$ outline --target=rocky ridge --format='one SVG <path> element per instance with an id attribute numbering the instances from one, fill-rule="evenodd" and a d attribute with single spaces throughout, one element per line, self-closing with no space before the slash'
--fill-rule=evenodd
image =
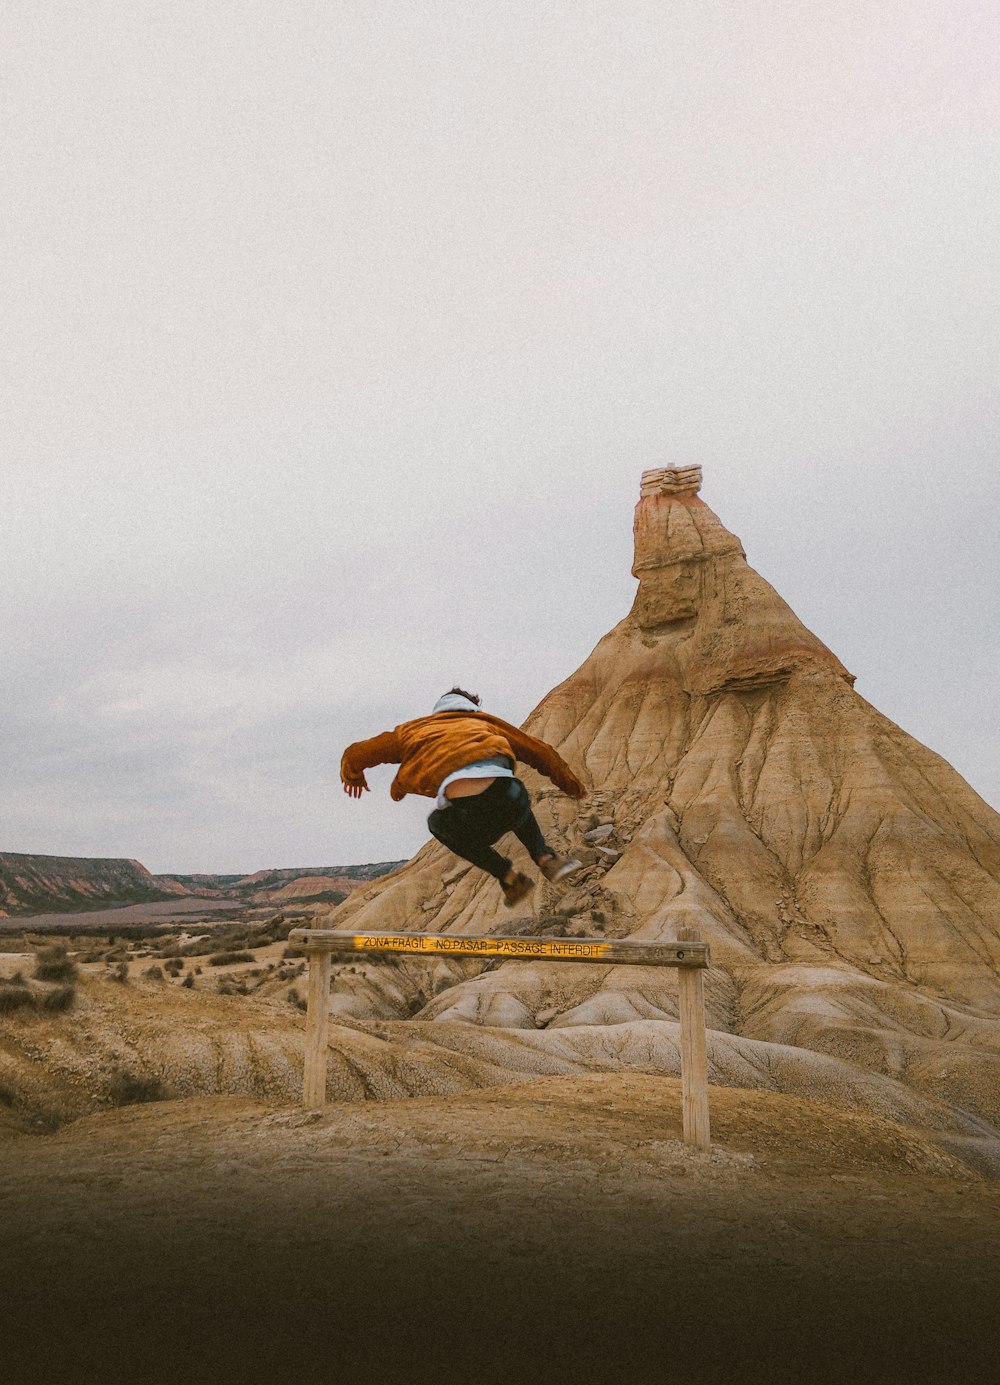
<path id="1" fill-rule="evenodd" d="M 192 897 L 257 905 L 338 901 L 358 886 L 398 867 L 402 862 L 385 862 L 343 866 L 265 869 L 251 874 L 151 874 L 140 862 L 128 859 L 84 858 L 0 852 L 0 917 L 29 917 L 34 914 L 82 911 Z"/>
<path id="2" fill-rule="evenodd" d="M 106 907 L 115 903 L 142 903 L 166 900 L 188 892 L 180 884 L 155 877 L 138 861 L 121 858 L 81 858 L 2 852 L 0 856 L 0 916 L 20 916 L 35 913 Z"/>

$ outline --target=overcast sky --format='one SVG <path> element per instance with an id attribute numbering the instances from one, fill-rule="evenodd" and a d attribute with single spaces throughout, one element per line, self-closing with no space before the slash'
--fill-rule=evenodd
<path id="1" fill-rule="evenodd" d="M 1000 10 L 994 0 L 229 0 L 7 0 L 0 17 L 5 293 L 3 332 L 0 850 L 137 858 L 154 871 L 228 871 L 404 858 L 426 839 L 427 800 L 388 801 L 388 768 L 359 803 L 342 795 L 337 770 L 343 744 L 423 713 L 454 680 L 481 693 L 488 708 L 518 723 L 629 609 L 632 517 L 644 467 L 702 463 L 705 499 L 743 540 L 750 561 L 857 675 L 859 692 L 951 762 L 993 806 L 1000 806 L 997 603 L 1000 190 Z"/>

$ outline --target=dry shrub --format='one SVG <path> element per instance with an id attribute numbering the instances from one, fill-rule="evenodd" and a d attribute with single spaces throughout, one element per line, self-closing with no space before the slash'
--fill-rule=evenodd
<path id="1" fill-rule="evenodd" d="M 209 956 L 208 961 L 210 966 L 219 966 L 236 963 L 256 962 L 256 958 L 252 952 L 246 951 L 231 951 L 229 952 L 219 952 Z"/>
<path id="2" fill-rule="evenodd" d="M 37 954 L 34 975 L 37 980 L 48 982 L 70 982 L 77 977 L 77 964 L 69 955 L 65 943 L 54 943 L 41 949 Z"/>
<path id="3" fill-rule="evenodd" d="M 75 998 L 75 987 L 71 985 L 56 986 L 44 992 L 36 993 L 36 1002 L 39 1009 L 48 1012 L 61 1012 L 67 1010 L 73 1005 Z"/>
<path id="4" fill-rule="evenodd" d="M 8 1013 L 18 1010 L 27 1009 L 34 1010 L 36 1006 L 35 994 L 24 985 L 0 984 L 0 1014 Z"/>
<path id="5" fill-rule="evenodd" d="M 128 982 L 129 978 L 128 965 L 125 960 L 121 960 L 116 966 L 110 967 L 107 973 L 108 979 L 124 984 Z"/>
<path id="6" fill-rule="evenodd" d="M 185 957 L 203 957 L 211 953 L 233 952 L 245 950 L 250 942 L 250 929 L 242 927 L 223 929 L 213 928 L 206 936 L 176 948 L 176 954 Z"/>
<path id="7" fill-rule="evenodd" d="M 143 977 L 149 980 L 156 981 L 164 981 L 164 972 L 159 965 L 153 964 L 145 969 L 142 973 Z"/>
<path id="8" fill-rule="evenodd" d="M 301 1011 L 307 1010 L 307 1002 L 301 996 L 296 988 L 291 988 L 287 993 L 286 999 L 292 1005 Z"/>
<path id="9" fill-rule="evenodd" d="M 194 984 L 194 977 L 193 973 L 188 973 L 180 984 L 185 988 L 193 988 Z"/>
<path id="10" fill-rule="evenodd" d="M 75 998 L 75 988 L 72 984 L 52 987 L 45 990 L 30 990 L 23 981 L 19 984 L 0 983 L 0 1014 L 21 1011 L 56 1013 L 64 1011 L 71 1007 Z"/>

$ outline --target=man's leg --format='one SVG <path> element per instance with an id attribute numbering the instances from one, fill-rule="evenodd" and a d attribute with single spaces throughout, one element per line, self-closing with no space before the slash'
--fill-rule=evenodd
<path id="1" fill-rule="evenodd" d="M 572 857 L 562 857 L 546 843 L 531 807 L 530 796 L 520 781 L 514 780 L 514 784 L 519 792 L 520 814 L 512 829 L 541 870 L 546 879 L 554 884 L 581 867 L 580 861 Z"/>
<path id="2" fill-rule="evenodd" d="M 538 865 L 562 860 L 545 841 L 531 807 L 530 795 L 520 780 L 500 776 L 483 794 L 457 799 L 448 809 L 431 812 L 427 823 L 433 835 L 456 854 L 485 870 L 506 885 L 517 875 L 509 859 L 492 850 L 491 845 L 508 831 L 513 831 Z"/>
<path id="3" fill-rule="evenodd" d="M 454 853 L 503 882 L 512 870 L 511 861 L 492 849 L 491 844 L 502 832 L 488 837 L 491 826 L 486 826 L 468 813 L 464 805 L 471 800 L 458 800 L 446 809 L 436 809 L 428 816 L 428 826 L 433 836 Z"/>
<path id="4" fill-rule="evenodd" d="M 556 853 L 545 841 L 539 825 L 531 807 L 530 796 L 520 780 L 514 780 L 519 792 L 515 801 L 520 816 L 513 824 L 511 829 L 536 863 L 555 857 Z"/>

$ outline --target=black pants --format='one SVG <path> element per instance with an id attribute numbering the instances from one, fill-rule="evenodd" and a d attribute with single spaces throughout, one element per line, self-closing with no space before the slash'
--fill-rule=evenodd
<path id="1" fill-rule="evenodd" d="M 530 796 L 522 782 L 515 778 L 499 777 L 483 793 L 451 800 L 448 809 L 436 809 L 427 817 L 431 834 L 457 855 L 501 880 L 511 867 L 511 861 L 492 849 L 492 844 L 509 831 L 513 832 L 536 862 L 540 856 L 554 853 L 546 844 L 532 810 Z"/>

